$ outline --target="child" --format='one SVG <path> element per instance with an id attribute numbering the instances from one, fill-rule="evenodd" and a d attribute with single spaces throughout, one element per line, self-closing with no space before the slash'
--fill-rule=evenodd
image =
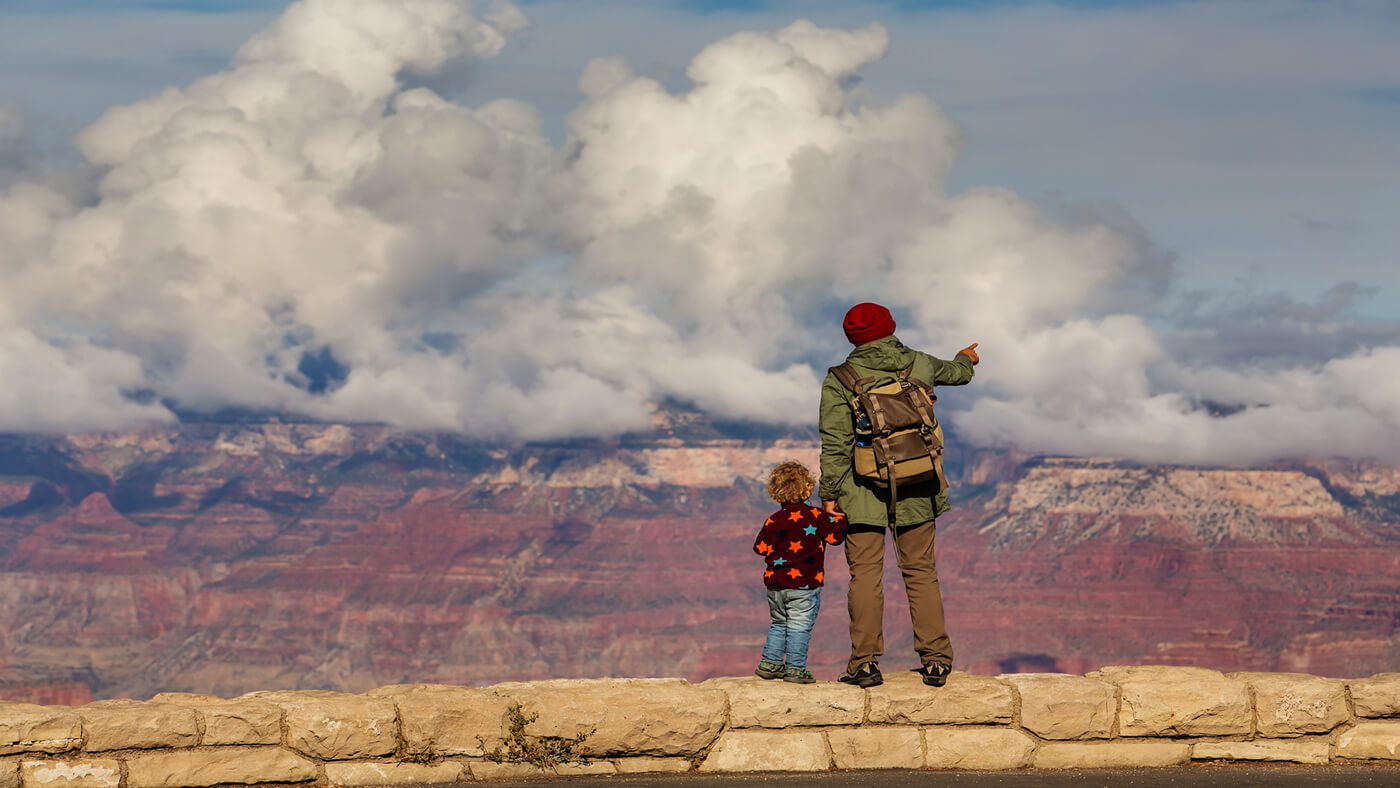
<path id="1" fill-rule="evenodd" d="M 840 544 L 845 540 L 844 515 L 828 516 L 822 509 L 807 504 L 815 482 L 813 474 L 800 462 L 787 461 L 778 465 L 770 475 L 768 489 L 771 498 L 783 507 L 768 518 L 755 539 L 754 551 L 765 557 L 767 566 L 764 576 L 771 619 L 771 624 L 756 675 L 765 679 L 781 678 L 785 681 L 806 684 L 816 681 L 806 667 L 807 650 L 813 625 L 820 606 L 820 595 L 824 577 L 824 551 L 828 546 Z"/>

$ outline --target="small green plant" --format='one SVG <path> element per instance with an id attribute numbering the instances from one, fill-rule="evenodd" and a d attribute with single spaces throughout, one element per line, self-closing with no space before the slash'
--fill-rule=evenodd
<path id="1" fill-rule="evenodd" d="M 581 745 L 595 732 L 596 728 L 572 737 L 542 736 L 527 736 L 526 727 L 538 720 L 538 713 L 524 714 L 521 704 L 514 704 L 508 708 L 509 728 L 504 741 L 505 749 L 497 746 L 484 755 L 485 759 L 497 763 L 528 763 L 542 770 L 551 769 L 559 765 L 573 763 L 588 766 L 591 762 L 591 753 Z M 484 751 L 485 742 L 478 737 Z"/>

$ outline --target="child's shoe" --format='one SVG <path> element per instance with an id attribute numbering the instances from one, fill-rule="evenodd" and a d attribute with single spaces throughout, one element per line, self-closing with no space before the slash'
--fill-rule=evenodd
<path id="1" fill-rule="evenodd" d="M 785 675 L 785 669 L 783 665 L 773 663 L 766 661 L 761 661 L 755 671 L 755 675 L 764 679 L 770 679 L 783 678 Z"/>
<path id="2" fill-rule="evenodd" d="M 804 684 L 815 683 L 815 677 L 808 670 L 789 667 L 785 671 L 782 679 L 786 682 Z"/>

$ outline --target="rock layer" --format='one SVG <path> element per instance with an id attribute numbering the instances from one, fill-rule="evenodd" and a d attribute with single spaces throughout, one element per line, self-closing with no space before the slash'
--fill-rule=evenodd
<path id="1" fill-rule="evenodd" d="M 475 686 L 558 676 L 683 676 L 694 681 L 753 670 L 766 628 L 759 562 L 746 548 L 770 507 L 762 482 L 765 469 L 786 456 L 815 461 L 815 437 L 706 423 L 695 414 L 664 411 L 655 432 L 607 441 L 501 447 L 364 425 L 205 422 L 114 434 L 0 437 L 0 697 L 81 706 L 95 698 L 144 697 L 172 688 L 235 696 L 252 691 L 301 687 L 358 692 L 402 680 Z M 1400 553 L 1400 470 L 1374 465 L 1323 463 L 1254 469 L 1144 467 L 1093 459 L 1030 458 L 1012 451 L 969 451 L 954 437 L 949 456 L 955 509 L 939 520 L 939 565 L 958 669 L 972 673 L 1084 672 L 1107 663 L 1192 663 L 1239 671 L 1291 671 L 1346 677 L 1393 669 L 1400 642 L 1400 598 L 1391 579 Z M 820 678 L 839 673 L 849 648 L 840 608 L 848 578 L 840 559 L 827 561 L 826 611 L 818 619 L 809 663 Z M 890 568 L 885 671 L 892 676 L 915 663 L 898 574 Z"/>

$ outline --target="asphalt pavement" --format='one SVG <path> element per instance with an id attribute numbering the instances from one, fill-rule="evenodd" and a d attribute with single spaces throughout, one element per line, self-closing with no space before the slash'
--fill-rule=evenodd
<path id="1" fill-rule="evenodd" d="M 711 788 L 807 788 L 1021 788 L 1194 788 L 1199 785 L 1238 788 L 1400 788 L 1400 763 L 1335 766 L 1267 765 L 1197 765 L 1151 769 L 1049 770 L 1004 772 L 975 772 L 898 770 L 795 773 L 640 775 L 596 777 L 558 777 L 542 780 L 490 782 L 502 788 L 540 788 L 557 785 L 572 788 L 639 788 L 643 786 Z"/>

